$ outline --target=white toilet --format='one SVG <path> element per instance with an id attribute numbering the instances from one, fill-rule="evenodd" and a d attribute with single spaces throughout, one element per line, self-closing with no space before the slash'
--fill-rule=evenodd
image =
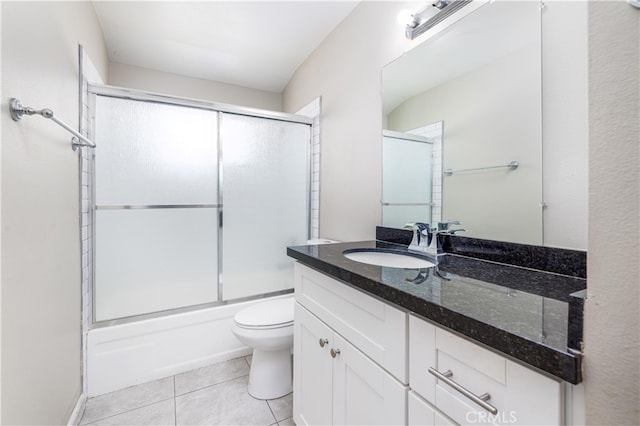
<path id="1" fill-rule="evenodd" d="M 233 332 L 240 341 L 253 349 L 253 354 L 249 378 L 248 390 L 249 394 L 258 399 L 275 399 L 292 392 L 292 362 L 291 353 L 293 341 L 294 298 L 292 297 L 260 302 L 238 312 L 234 318 Z"/>

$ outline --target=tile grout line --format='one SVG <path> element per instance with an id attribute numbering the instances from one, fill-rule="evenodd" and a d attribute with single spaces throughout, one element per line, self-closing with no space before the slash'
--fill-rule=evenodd
<path id="1" fill-rule="evenodd" d="M 278 425 L 279 424 L 277 419 L 269 403 L 269 400 L 265 400 L 266 404 L 272 415 L 276 425 Z M 274 423 L 270 424 L 273 425 Z"/>
<path id="2" fill-rule="evenodd" d="M 209 388 L 235 380 L 248 376 L 248 374 L 243 374 L 243 375 L 235 377 L 230 378 L 217 383 L 211 384 L 183 393 L 179 395 L 175 395 L 175 397 L 180 397 Z"/>
<path id="3" fill-rule="evenodd" d="M 232 381 L 241 379 L 249 376 L 249 374 L 243 374 L 236 377 L 231 377 L 219 382 L 200 387 L 201 388 L 194 389 L 179 395 L 177 393 L 177 375 L 171 376 L 173 380 L 173 395 L 172 395 L 174 406 L 174 425 L 178 426 L 177 417 L 177 398 L 219 385 L 223 385 Z M 157 404 L 169 401 L 172 398 L 164 398 L 123 411 L 106 416 L 91 420 L 88 424 L 91 424 L 98 421 L 102 421 L 122 415 Z M 277 426 L 279 423 L 274 413 L 269 404 L 268 400 L 265 400 L 270 411 L 275 422 L 269 424 L 272 425 Z M 250 364 L 247 356 L 243 356 L 246 363 L 250 369 Z M 80 421 L 82 425 L 82 419 L 86 413 L 86 406 Z"/>
<path id="4" fill-rule="evenodd" d="M 92 424 L 96 422 L 96 421 L 100 421 L 115 417 L 126 413 L 130 413 L 131 412 L 139 409 L 148 407 L 162 402 L 168 401 L 172 398 L 166 398 L 164 399 L 158 400 L 151 403 L 142 405 L 134 408 L 117 413 L 106 417 L 94 419 L 87 423 L 88 424 Z"/>

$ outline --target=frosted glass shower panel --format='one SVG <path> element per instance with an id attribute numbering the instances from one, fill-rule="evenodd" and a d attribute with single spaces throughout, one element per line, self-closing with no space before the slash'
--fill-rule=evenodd
<path id="1" fill-rule="evenodd" d="M 97 321 L 109 320 L 205 303 L 217 301 L 218 256 L 217 245 L 218 221 L 218 210 L 214 208 L 169 208 L 171 209 L 96 210 L 95 304 L 95 316 Z"/>
<path id="2" fill-rule="evenodd" d="M 409 221 L 416 221 L 431 222 L 432 184 L 432 145 L 428 143 L 385 136 L 383 140 L 383 165 L 382 169 L 383 181 L 382 193 L 383 205 L 383 225 L 391 227 L 401 227 Z"/>
<path id="3" fill-rule="evenodd" d="M 188 107 L 100 96 L 96 96 L 95 138 L 97 143 L 96 154 L 96 205 L 154 205 L 217 204 L 217 152 L 217 112 Z"/>
<path id="4" fill-rule="evenodd" d="M 309 159 L 310 125 L 228 114 L 221 114 L 221 135 L 223 167 L 223 252 L 222 275 L 223 298 L 227 300 L 276 291 L 293 287 L 293 260 L 286 255 L 286 246 L 304 244 L 308 238 L 309 220 Z"/>
<path id="5" fill-rule="evenodd" d="M 432 206 L 421 205 L 411 206 L 390 206 L 382 205 L 382 222 L 384 227 L 399 228 L 403 228 L 408 222 L 415 221 L 421 221 L 431 223 L 432 213 Z"/>

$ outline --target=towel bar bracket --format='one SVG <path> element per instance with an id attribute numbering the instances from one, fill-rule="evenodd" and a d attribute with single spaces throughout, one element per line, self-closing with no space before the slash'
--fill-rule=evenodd
<path id="1" fill-rule="evenodd" d="M 86 146 L 94 148 L 97 146 L 93 142 L 72 128 L 64 122 L 55 116 L 51 109 L 46 108 L 39 110 L 32 108 L 23 106 L 19 100 L 15 98 L 11 98 L 9 103 L 11 118 L 15 121 L 20 121 L 24 115 L 40 115 L 45 118 L 50 119 L 73 135 L 72 142 L 72 148 L 75 152 L 80 147 Z"/>

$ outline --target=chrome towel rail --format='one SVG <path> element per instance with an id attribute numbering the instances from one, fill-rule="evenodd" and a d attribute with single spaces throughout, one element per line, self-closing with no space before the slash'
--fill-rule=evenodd
<path id="1" fill-rule="evenodd" d="M 10 113 L 13 120 L 18 121 L 22 119 L 23 115 L 40 115 L 51 120 L 75 136 L 72 139 L 72 148 L 75 152 L 80 147 L 85 146 L 95 148 L 96 144 L 72 128 L 54 115 L 53 111 L 47 108 L 39 110 L 36 110 L 32 108 L 23 106 L 19 100 L 15 98 L 10 98 Z"/>
<path id="2" fill-rule="evenodd" d="M 399 203 L 385 202 L 383 199 L 379 202 L 384 206 L 435 206 L 435 203 L 430 202 L 418 203 Z"/>
<path id="3" fill-rule="evenodd" d="M 457 170 L 447 169 L 442 173 L 446 176 L 450 176 L 455 173 L 467 172 L 483 170 L 502 168 L 507 168 L 510 170 L 516 170 L 520 164 L 516 161 L 511 161 L 509 164 L 503 165 L 484 167 L 464 169 Z"/>

